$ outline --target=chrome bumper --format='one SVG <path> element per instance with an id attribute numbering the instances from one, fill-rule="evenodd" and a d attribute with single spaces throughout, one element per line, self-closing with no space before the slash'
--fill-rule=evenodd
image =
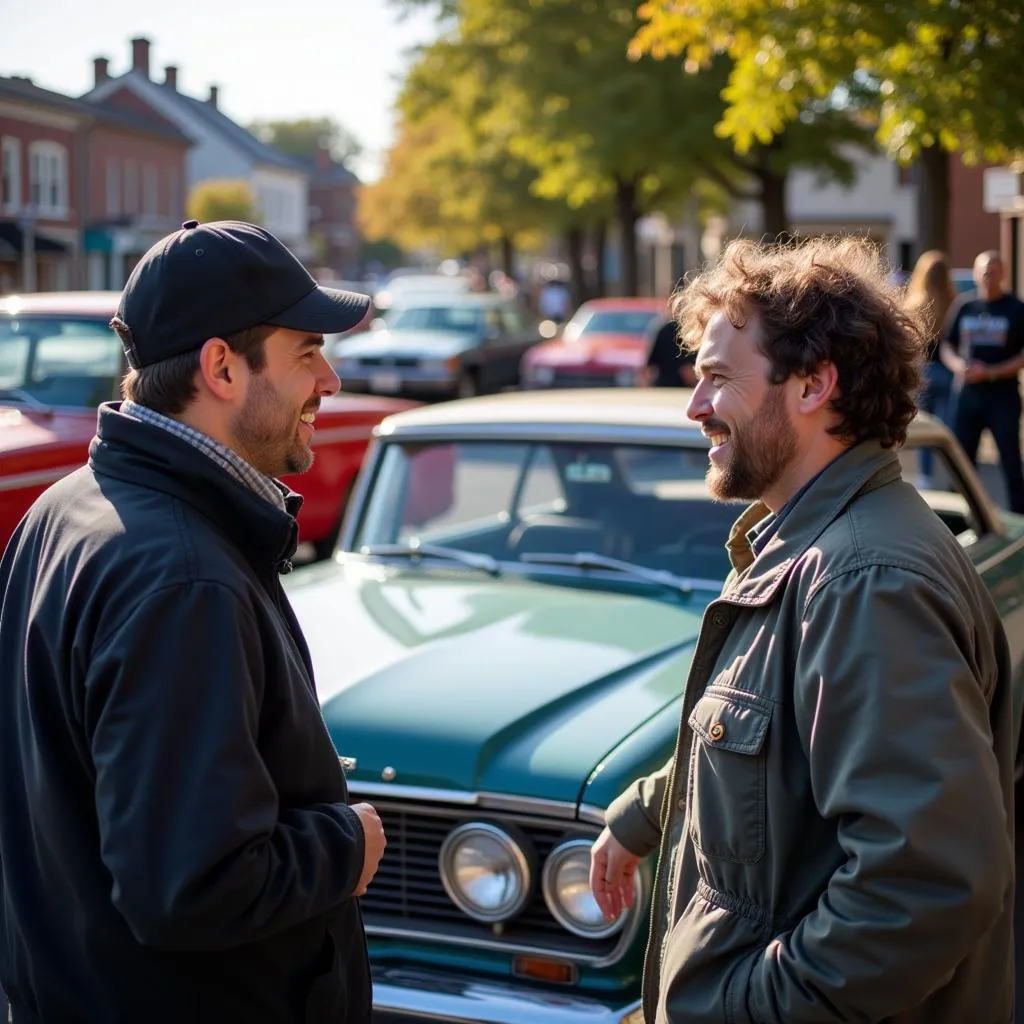
<path id="1" fill-rule="evenodd" d="M 400 1022 L 427 1021 L 447 1022 L 451 1024 L 523 1024 L 631 1024 L 641 1021 L 639 1000 L 618 1007 L 567 992 L 545 991 L 506 981 L 479 981 L 451 975 L 403 968 L 374 969 L 374 1024 L 396 1024 Z"/>

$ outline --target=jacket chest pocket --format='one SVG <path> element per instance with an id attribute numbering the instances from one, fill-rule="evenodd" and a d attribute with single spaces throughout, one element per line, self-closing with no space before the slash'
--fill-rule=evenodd
<path id="1" fill-rule="evenodd" d="M 757 863 L 765 852 L 765 755 L 763 749 L 771 716 L 770 710 L 708 692 L 697 703 L 687 721 L 693 734 L 688 785 L 688 813 L 690 834 L 696 847 L 707 856 L 741 864 Z"/>

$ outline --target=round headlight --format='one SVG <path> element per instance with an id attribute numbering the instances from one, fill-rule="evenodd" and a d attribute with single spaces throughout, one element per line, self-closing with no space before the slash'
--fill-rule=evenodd
<path id="1" fill-rule="evenodd" d="M 589 880 L 592 839 L 572 839 L 560 845 L 551 852 L 544 866 L 542 880 L 544 898 L 551 914 L 564 928 L 576 935 L 595 939 L 604 938 L 621 929 L 629 913 L 625 911 L 613 922 L 607 922 L 592 893 Z"/>
<path id="2" fill-rule="evenodd" d="M 508 920 L 522 909 L 530 895 L 530 867 L 524 852 L 510 835 L 498 827 L 485 823 L 467 823 L 456 828 L 445 839 L 439 855 L 440 876 L 445 889 L 453 903 L 469 916 L 479 921 L 490 923 Z"/>

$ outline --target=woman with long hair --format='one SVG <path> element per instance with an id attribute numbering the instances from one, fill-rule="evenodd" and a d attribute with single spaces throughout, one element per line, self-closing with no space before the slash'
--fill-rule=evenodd
<path id="1" fill-rule="evenodd" d="M 907 309 L 923 314 L 928 327 L 929 340 L 924 371 L 925 384 L 919 399 L 919 409 L 934 415 L 945 423 L 949 424 L 952 411 L 950 405 L 952 386 L 952 375 L 939 358 L 939 346 L 942 339 L 942 330 L 957 293 L 951 277 L 947 253 L 938 250 L 928 250 L 919 257 L 908 282 L 904 301 Z M 921 452 L 921 472 L 926 478 L 930 476 L 932 468 L 932 453 L 926 449 Z"/>

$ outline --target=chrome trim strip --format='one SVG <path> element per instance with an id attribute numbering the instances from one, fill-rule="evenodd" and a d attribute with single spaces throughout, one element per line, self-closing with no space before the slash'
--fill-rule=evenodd
<path id="1" fill-rule="evenodd" d="M 604 827 L 606 820 L 606 814 L 605 809 L 594 805 L 584 803 L 579 805 L 577 816 L 579 820 Z"/>
<path id="2" fill-rule="evenodd" d="M 976 565 L 976 570 L 981 574 L 997 566 L 1000 562 L 1024 549 L 1024 537 L 1021 537 L 1010 545 L 998 552 L 990 556 Z"/>
<path id="3" fill-rule="evenodd" d="M 462 979 L 447 972 L 443 974 L 405 968 L 375 968 L 373 974 L 374 1010 L 399 1014 L 415 1019 L 453 1024 L 601 1024 L 620 1024 L 640 1007 L 640 1002 L 635 1000 L 619 1006 L 608 1005 L 561 988 L 545 992 L 534 987 L 501 980 Z"/>
<path id="4" fill-rule="evenodd" d="M 509 794 L 483 792 L 477 793 L 465 791 L 349 780 L 350 793 L 357 796 L 379 797 L 413 802 L 426 801 L 461 806 L 478 807 L 482 809 L 508 813 L 519 813 L 560 820 L 582 820 L 574 803 Z M 603 824 L 603 812 L 600 820 L 594 821 L 588 810 L 587 823 Z"/>
<path id="5" fill-rule="evenodd" d="M 8 477 L 0 478 L 0 491 L 14 490 L 20 488 L 55 482 L 60 479 L 83 466 L 85 462 L 78 462 L 66 466 L 17 474 Z"/>
<path id="6" fill-rule="evenodd" d="M 386 797 L 398 800 L 438 802 L 462 806 L 476 806 L 479 801 L 478 794 L 466 792 L 436 788 L 356 781 L 349 780 L 348 787 L 350 794 L 354 796 Z"/>

